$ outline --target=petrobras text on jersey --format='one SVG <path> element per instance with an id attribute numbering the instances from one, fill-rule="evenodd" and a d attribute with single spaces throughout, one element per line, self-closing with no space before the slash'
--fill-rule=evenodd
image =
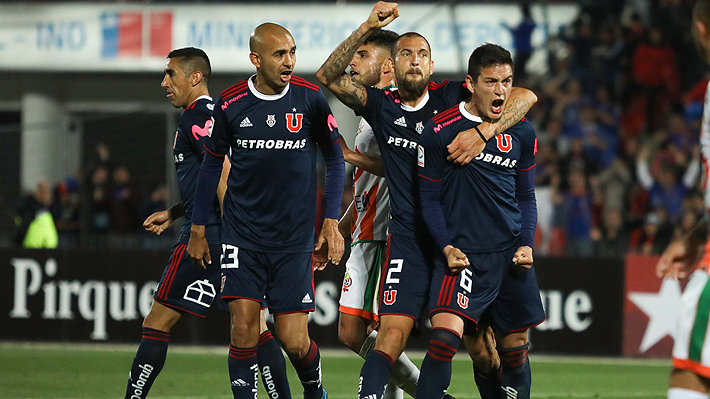
<path id="1" fill-rule="evenodd" d="M 293 150 L 306 148 L 307 140 L 304 138 L 299 140 L 291 140 L 273 139 L 269 140 L 259 139 L 237 139 L 236 144 L 237 148 L 252 149 L 283 150 Z"/>
<path id="2" fill-rule="evenodd" d="M 400 146 L 401 147 L 412 149 L 417 149 L 418 145 L 418 143 L 417 142 L 400 137 L 396 137 L 389 136 L 387 142 L 388 145 Z"/>
<path id="3" fill-rule="evenodd" d="M 10 318 L 25 319 L 32 317 L 27 302 L 36 296 L 43 296 L 44 307 L 41 316 L 44 319 L 70 320 L 75 318 L 73 305 L 76 301 L 79 315 L 85 320 L 93 322 L 93 330 L 90 335 L 91 340 L 108 340 L 106 325 L 108 315 L 115 321 L 132 320 L 145 317 L 150 310 L 154 291 L 158 281 L 149 281 L 139 288 L 135 282 L 125 281 L 107 281 L 89 280 L 83 282 L 79 280 L 62 280 L 56 281 L 52 279 L 57 273 L 59 266 L 54 258 L 47 259 L 43 269 L 37 260 L 30 258 L 12 258 L 11 263 L 14 268 L 14 284 L 13 307 L 10 313 Z"/>
<path id="4" fill-rule="evenodd" d="M 502 157 L 498 155 L 493 155 L 489 153 L 483 152 L 473 159 L 481 161 L 494 164 L 499 165 L 503 167 L 507 167 L 511 169 L 514 169 L 517 163 L 517 159 L 506 158 Z"/>

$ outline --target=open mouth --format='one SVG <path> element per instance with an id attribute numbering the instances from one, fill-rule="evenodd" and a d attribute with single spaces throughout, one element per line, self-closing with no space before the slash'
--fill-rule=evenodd
<path id="1" fill-rule="evenodd" d="M 350 74 L 351 77 L 357 77 L 355 76 L 359 75 L 359 73 L 351 69 Z"/>
<path id="2" fill-rule="evenodd" d="M 286 70 L 288 71 L 282 71 L 280 75 L 282 82 L 289 82 L 291 78 L 292 74 L 292 71 L 290 70 Z"/>
<path id="3" fill-rule="evenodd" d="M 502 108 L 504 103 L 504 99 L 497 99 L 492 101 L 491 109 L 492 113 L 498 115 L 502 113 Z"/>

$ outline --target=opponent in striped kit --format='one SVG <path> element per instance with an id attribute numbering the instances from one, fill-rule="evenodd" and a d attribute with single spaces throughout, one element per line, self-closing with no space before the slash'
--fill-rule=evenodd
<path id="1" fill-rule="evenodd" d="M 708 216 L 706 211 L 705 217 L 684 237 L 672 243 L 663 253 L 656 268 L 657 277 L 680 279 L 687 277 L 692 271 L 687 285 L 682 295 L 682 303 L 677 320 L 673 353 L 673 368 L 671 373 L 668 394 L 668 399 L 694 399 L 707 398 L 710 390 L 710 333 L 708 329 L 710 314 L 710 240 L 708 236 Z M 693 10 L 693 32 L 696 43 L 706 61 L 710 63 L 710 0 L 697 0 Z M 706 209 L 710 209 L 710 192 L 708 162 L 710 158 L 710 85 L 706 93 L 700 139 L 703 168 L 703 180 L 702 185 Z M 704 250 L 700 250 L 704 242 Z"/>

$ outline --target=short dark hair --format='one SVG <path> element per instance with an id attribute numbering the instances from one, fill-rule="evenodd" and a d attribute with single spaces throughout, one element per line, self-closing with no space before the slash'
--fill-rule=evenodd
<path id="1" fill-rule="evenodd" d="M 168 54 L 167 58 L 179 58 L 178 62 L 187 75 L 189 75 L 195 72 L 201 72 L 206 85 L 208 84 L 211 73 L 211 67 L 209 59 L 205 52 L 203 50 L 193 47 L 187 47 L 173 50 Z"/>
<path id="2" fill-rule="evenodd" d="M 377 47 L 387 50 L 391 52 L 391 50 L 399 38 L 399 36 L 397 33 L 390 30 L 381 29 L 377 29 L 368 36 L 363 44 L 371 44 Z"/>
<path id="3" fill-rule="evenodd" d="M 469 59 L 467 72 L 475 82 L 476 81 L 482 70 L 490 66 L 499 65 L 510 65 L 512 70 L 514 66 L 512 58 L 509 51 L 500 46 L 490 43 L 486 43 L 473 51 Z"/>
<path id="4" fill-rule="evenodd" d="M 396 53 L 397 47 L 400 40 L 407 37 L 418 37 L 422 39 L 426 42 L 430 55 L 431 57 L 431 47 L 428 41 L 424 36 L 417 32 L 407 32 L 405 33 L 400 35 L 397 39 L 393 44 L 391 48 L 391 53 L 393 57 Z"/>

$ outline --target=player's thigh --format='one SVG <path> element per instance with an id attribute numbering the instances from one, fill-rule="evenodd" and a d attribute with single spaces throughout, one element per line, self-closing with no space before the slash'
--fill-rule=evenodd
<path id="1" fill-rule="evenodd" d="M 266 300 L 272 315 L 302 312 L 313 312 L 315 308 L 314 285 L 311 253 L 291 253 L 289 254 L 265 254 L 268 259 L 268 282 L 266 290 Z"/>
<path id="2" fill-rule="evenodd" d="M 545 320 L 545 314 L 541 300 L 534 266 L 529 269 L 520 270 L 512 266 L 512 258 L 517 248 L 512 248 L 508 250 L 496 253 L 497 263 L 504 271 L 498 294 L 487 310 L 490 314 L 491 324 L 495 332 L 505 334 L 512 332 L 525 330 L 538 325 Z"/>
<path id="3" fill-rule="evenodd" d="M 222 281 L 222 288 L 221 295 L 222 299 L 229 301 L 237 299 L 248 299 L 260 302 L 263 300 L 267 282 L 267 268 L 266 261 L 263 254 L 255 251 L 246 250 L 223 242 L 220 262 Z"/>
<path id="4" fill-rule="evenodd" d="M 182 313 L 172 309 L 154 300 L 150 311 L 145 318 L 142 325 L 143 328 L 149 328 L 165 332 L 169 332 L 171 329 L 180 318 Z"/>
<path id="5" fill-rule="evenodd" d="M 431 278 L 432 264 L 434 255 L 425 247 L 413 240 L 391 234 L 387 251 L 387 256 L 382 269 L 380 288 L 379 312 L 380 318 L 384 315 L 403 315 L 414 319 L 418 318 L 427 302 L 429 294 L 429 285 Z"/>
<path id="6" fill-rule="evenodd" d="M 376 319 L 378 300 L 379 279 L 386 250 L 386 242 L 359 242 L 351 248 L 351 253 L 346 264 L 346 268 L 341 292 L 340 305 L 339 309 L 341 313 L 345 313 L 372 319 Z"/>
<path id="7" fill-rule="evenodd" d="M 186 253 L 187 244 L 179 243 L 174 246 L 154 296 L 154 301 L 181 313 L 185 312 L 205 317 L 209 308 L 217 296 L 217 290 L 220 285 L 219 278 L 219 265 L 215 262 L 203 269 L 192 263 Z M 210 251 L 219 251 L 219 245 L 210 245 Z"/>
<path id="8" fill-rule="evenodd" d="M 710 314 L 710 297 L 705 293 L 710 291 L 710 278 L 705 271 L 699 270 L 691 275 L 681 298 L 681 308 L 677 318 L 674 345 L 672 354 L 674 369 L 689 370 L 706 378 L 710 378 L 710 335 L 707 331 L 708 323 L 708 314 Z"/>

